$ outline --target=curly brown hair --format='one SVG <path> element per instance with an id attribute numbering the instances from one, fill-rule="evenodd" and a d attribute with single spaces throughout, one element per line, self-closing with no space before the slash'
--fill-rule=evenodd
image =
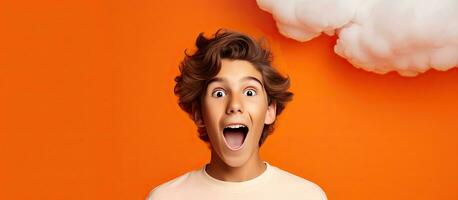
<path id="1" fill-rule="evenodd" d="M 179 66 L 180 74 L 175 79 L 176 84 L 174 88 L 174 92 L 178 97 L 178 104 L 191 118 L 195 122 L 202 120 L 201 108 L 202 98 L 207 88 L 207 82 L 219 73 L 222 59 L 240 60 L 244 60 L 249 62 L 261 73 L 268 99 L 268 104 L 276 103 L 276 116 L 281 114 L 285 107 L 286 103 L 292 100 L 293 94 L 288 90 L 290 86 L 290 81 L 289 77 L 284 77 L 275 69 L 271 65 L 273 57 L 271 52 L 265 46 L 265 40 L 256 41 L 247 35 L 237 32 L 220 29 L 215 33 L 213 38 L 206 38 L 203 33 L 199 34 L 195 42 L 197 49 L 195 53 L 190 55 L 185 51 L 185 56 Z M 259 143 L 260 147 L 268 136 L 274 131 L 274 123 L 268 125 L 264 125 L 263 131 Z M 209 143 L 206 127 L 198 126 L 199 139 Z"/>

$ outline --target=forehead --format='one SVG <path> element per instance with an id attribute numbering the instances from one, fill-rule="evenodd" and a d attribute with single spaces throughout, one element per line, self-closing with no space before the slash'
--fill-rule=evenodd
<path id="1" fill-rule="evenodd" d="M 215 82 L 224 82 L 233 83 L 238 82 L 252 81 L 259 82 L 260 85 L 263 85 L 262 74 L 258 71 L 254 65 L 247 61 L 243 60 L 236 60 L 222 59 L 221 64 L 221 68 L 218 74 L 214 78 L 210 80 L 208 84 Z"/>

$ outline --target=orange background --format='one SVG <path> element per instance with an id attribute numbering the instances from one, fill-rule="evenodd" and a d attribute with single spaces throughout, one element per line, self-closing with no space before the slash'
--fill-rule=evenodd
<path id="1" fill-rule="evenodd" d="M 321 186 L 329 198 L 334 200 L 437 199 L 458 199 L 458 69 L 443 72 L 431 71 L 414 78 L 401 77 L 395 73 L 379 75 L 353 68 L 347 61 L 333 53 L 334 37 L 322 36 L 310 42 L 302 43 L 280 36 L 271 15 L 260 10 L 254 1 L 202 1 L 84 1 L 64 2 L 58 1 L 0 2 L 0 199 L 143 199 L 153 187 L 189 171 L 203 166 L 209 159 L 209 152 L 204 143 L 198 139 L 195 126 L 185 113 L 180 110 L 173 94 L 174 79 L 185 48 L 193 50 L 195 37 L 202 31 L 209 35 L 222 27 L 247 33 L 256 37 L 263 36 L 269 40 L 275 56 L 275 63 L 283 73 L 290 76 L 295 97 L 280 117 L 276 132 L 268 138 L 261 150 L 262 157 L 274 165 L 310 180 Z"/>

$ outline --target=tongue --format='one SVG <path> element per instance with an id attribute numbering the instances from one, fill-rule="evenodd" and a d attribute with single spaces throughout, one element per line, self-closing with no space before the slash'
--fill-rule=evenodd
<path id="1" fill-rule="evenodd" d="M 227 143 L 228 144 L 230 148 L 235 149 L 239 148 L 243 143 L 244 138 L 244 134 L 242 132 L 238 131 L 225 131 L 224 135 Z"/>

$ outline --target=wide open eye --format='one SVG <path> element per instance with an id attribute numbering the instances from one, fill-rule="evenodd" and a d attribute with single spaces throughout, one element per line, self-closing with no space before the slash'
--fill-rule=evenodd
<path id="1" fill-rule="evenodd" d="M 248 89 L 244 91 L 244 95 L 249 96 L 255 96 L 257 94 L 255 90 L 253 89 Z"/>
<path id="2" fill-rule="evenodd" d="M 217 97 L 217 98 L 225 96 L 226 94 L 224 90 L 216 90 L 214 91 L 213 91 L 212 95 L 213 97 Z"/>

